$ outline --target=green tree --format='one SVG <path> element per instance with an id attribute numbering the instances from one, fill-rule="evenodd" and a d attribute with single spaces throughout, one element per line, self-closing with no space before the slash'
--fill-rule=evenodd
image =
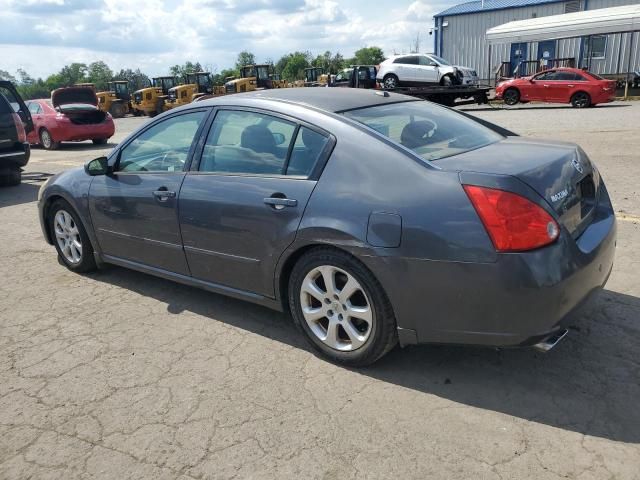
<path id="1" fill-rule="evenodd" d="M 186 73 L 192 73 L 202 71 L 202 67 L 200 62 L 194 62 L 188 61 L 181 65 L 176 65 L 172 66 L 169 70 L 171 75 L 176 76 L 182 81 L 186 81 Z"/>
<path id="2" fill-rule="evenodd" d="M 3 70 L 0 69 L 0 80 L 10 81 L 11 82 L 16 83 L 16 78 L 7 71 Z"/>
<path id="3" fill-rule="evenodd" d="M 19 84 L 24 85 L 31 85 L 33 84 L 37 81 L 27 73 L 24 69 L 20 68 L 18 68 L 17 72 L 19 79 Z"/>
<path id="4" fill-rule="evenodd" d="M 345 67 L 345 61 L 342 55 L 338 52 L 334 55 L 329 51 L 327 51 L 319 55 L 311 62 L 312 66 L 322 68 L 325 73 L 331 74 L 335 74 L 339 71 Z"/>
<path id="5" fill-rule="evenodd" d="M 88 68 L 86 64 L 82 63 L 73 63 L 63 67 L 60 72 L 56 75 L 49 77 L 52 81 L 52 83 L 57 84 L 58 87 L 65 86 L 71 86 L 77 83 L 84 83 L 87 79 L 86 77 Z"/>
<path id="6" fill-rule="evenodd" d="M 224 69 L 212 76 L 213 84 L 220 86 L 225 84 L 226 78 L 231 77 L 239 77 L 239 72 L 234 69 Z"/>
<path id="7" fill-rule="evenodd" d="M 381 47 L 372 46 L 370 47 L 365 47 L 358 50 L 354 53 L 354 57 L 350 63 L 360 65 L 377 65 L 384 61 L 385 57 Z"/>
<path id="8" fill-rule="evenodd" d="M 253 65 L 256 63 L 255 56 L 253 53 L 247 51 L 243 51 L 238 54 L 236 65 L 236 70 L 240 70 L 243 67 L 247 65 Z"/>
<path id="9" fill-rule="evenodd" d="M 151 82 L 148 76 L 140 71 L 140 69 L 136 69 L 135 71 L 131 69 L 121 69 L 114 77 L 115 80 L 128 80 L 130 88 L 132 92 L 145 88 L 151 85 Z"/>
<path id="10" fill-rule="evenodd" d="M 308 52 L 301 52 L 297 51 L 282 57 L 277 63 L 275 67 L 276 71 L 280 73 L 283 79 L 290 81 L 296 81 L 294 80 L 304 79 L 304 69 L 310 66 L 311 60 L 311 54 Z"/>
<path id="11" fill-rule="evenodd" d="M 105 62 L 101 61 L 97 61 L 89 64 L 87 71 L 87 80 L 92 83 L 94 83 L 97 91 L 104 91 L 107 87 L 107 83 L 111 81 L 113 77 L 113 72 Z"/>

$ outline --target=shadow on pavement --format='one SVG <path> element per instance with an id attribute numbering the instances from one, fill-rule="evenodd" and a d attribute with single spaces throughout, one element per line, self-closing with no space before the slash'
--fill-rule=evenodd
<path id="1" fill-rule="evenodd" d="M 32 202 L 36 201 L 39 188 L 53 174 L 36 172 L 22 172 L 22 182 L 20 185 L 11 187 L 0 187 L 0 208 L 15 205 Z"/>
<path id="2" fill-rule="evenodd" d="M 482 348 L 424 345 L 394 350 L 375 364 L 356 372 L 379 380 L 470 406 L 494 411 L 558 428 L 622 442 L 640 443 L 640 409 L 637 402 L 640 397 L 640 298 L 605 290 L 597 297 L 592 306 L 576 324 L 565 340 L 549 353 L 543 354 L 530 349 L 501 350 Z M 309 351 L 306 341 L 287 315 L 271 311 L 265 308 L 113 266 L 90 276 L 97 280 L 124 288 L 167 304 L 168 313 L 179 313 L 185 310 Z"/>

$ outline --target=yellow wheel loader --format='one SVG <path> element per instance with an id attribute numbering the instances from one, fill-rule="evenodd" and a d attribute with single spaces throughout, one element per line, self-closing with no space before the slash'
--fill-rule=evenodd
<path id="1" fill-rule="evenodd" d="M 271 75 L 272 65 L 267 64 L 261 65 L 248 65 L 240 69 L 240 78 L 229 81 L 225 83 L 225 91 L 227 94 L 245 92 L 261 89 L 283 88 L 286 87 L 286 82 L 282 80 L 272 80 Z"/>
<path id="2" fill-rule="evenodd" d="M 166 109 L 165 102 L 168 97 L 170 89 L 177 85 L 177 79 L 172 76 L 165 76 L 163 77 L 156 77 L 152 79 L 152 86 L 138 90 L 133 94 L 132 109 L 136 112 L 153 117 L 165 111 Z"/>
<path id="3" fill-rule="evenodd" d="M 113 118 L 121 118 L 130 113 L 134 112 L 131 102 L 131 95 L 129 89 L 129 82 L 125 80 L 115 80 L 108 83 L 108 90 L 96 94 L 99 102 L 98 105 L 100 109 L 105 112 L 109 112 Z"/>
<path id="4" fill-rule="evenodd" d="M 186 84 L 176 86 L 170 89 L 168 93 L 168 97 L 165 103 L 165 108 L 169 109 L 188 104 L 196 100 L 201 97 L 206 96 L 211 97 L 214 93 L 213 83 L 209 72 L 186 73 Z"/>

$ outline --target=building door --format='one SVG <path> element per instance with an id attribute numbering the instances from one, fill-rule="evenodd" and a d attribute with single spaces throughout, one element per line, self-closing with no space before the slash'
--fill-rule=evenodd
<path id="1" fill-rule="evenodd" d="M 550 63 L 551 60 L 555 58 L 556 52 L 556 40 L 549 40 L 549 41 L 538 42 L 538 51 L 537 58 L 539 66 L 543 69 L 546 69 L 554 67 Z"/>
<path id="2" fill-rule="evenodd" d="M 527 60 L 527 51 L 528 43 L 511 43 L 510 59 L 511 67 L 511 72 L 512 76 L 520 76 L 524 73 L 527 73 L 521 71 L 522 66 L 518 70 L 520 63 Z"/>

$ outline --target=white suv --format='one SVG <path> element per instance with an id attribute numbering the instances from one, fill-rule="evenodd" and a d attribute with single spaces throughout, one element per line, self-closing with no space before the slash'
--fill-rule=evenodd
<path id="1" fill-rule="evenodd" d="M 424 84 L 453 85 L 477 85 L 479 81 L 476 71 L 470 68 L 452 65 L 444 59 L 432 54 L 410 54 L 406 55 L 397 55 L 389 58 L 380 64 L 376 79 L 388 89 L 393 89 L 400 86 L 412 86 Z"/>

